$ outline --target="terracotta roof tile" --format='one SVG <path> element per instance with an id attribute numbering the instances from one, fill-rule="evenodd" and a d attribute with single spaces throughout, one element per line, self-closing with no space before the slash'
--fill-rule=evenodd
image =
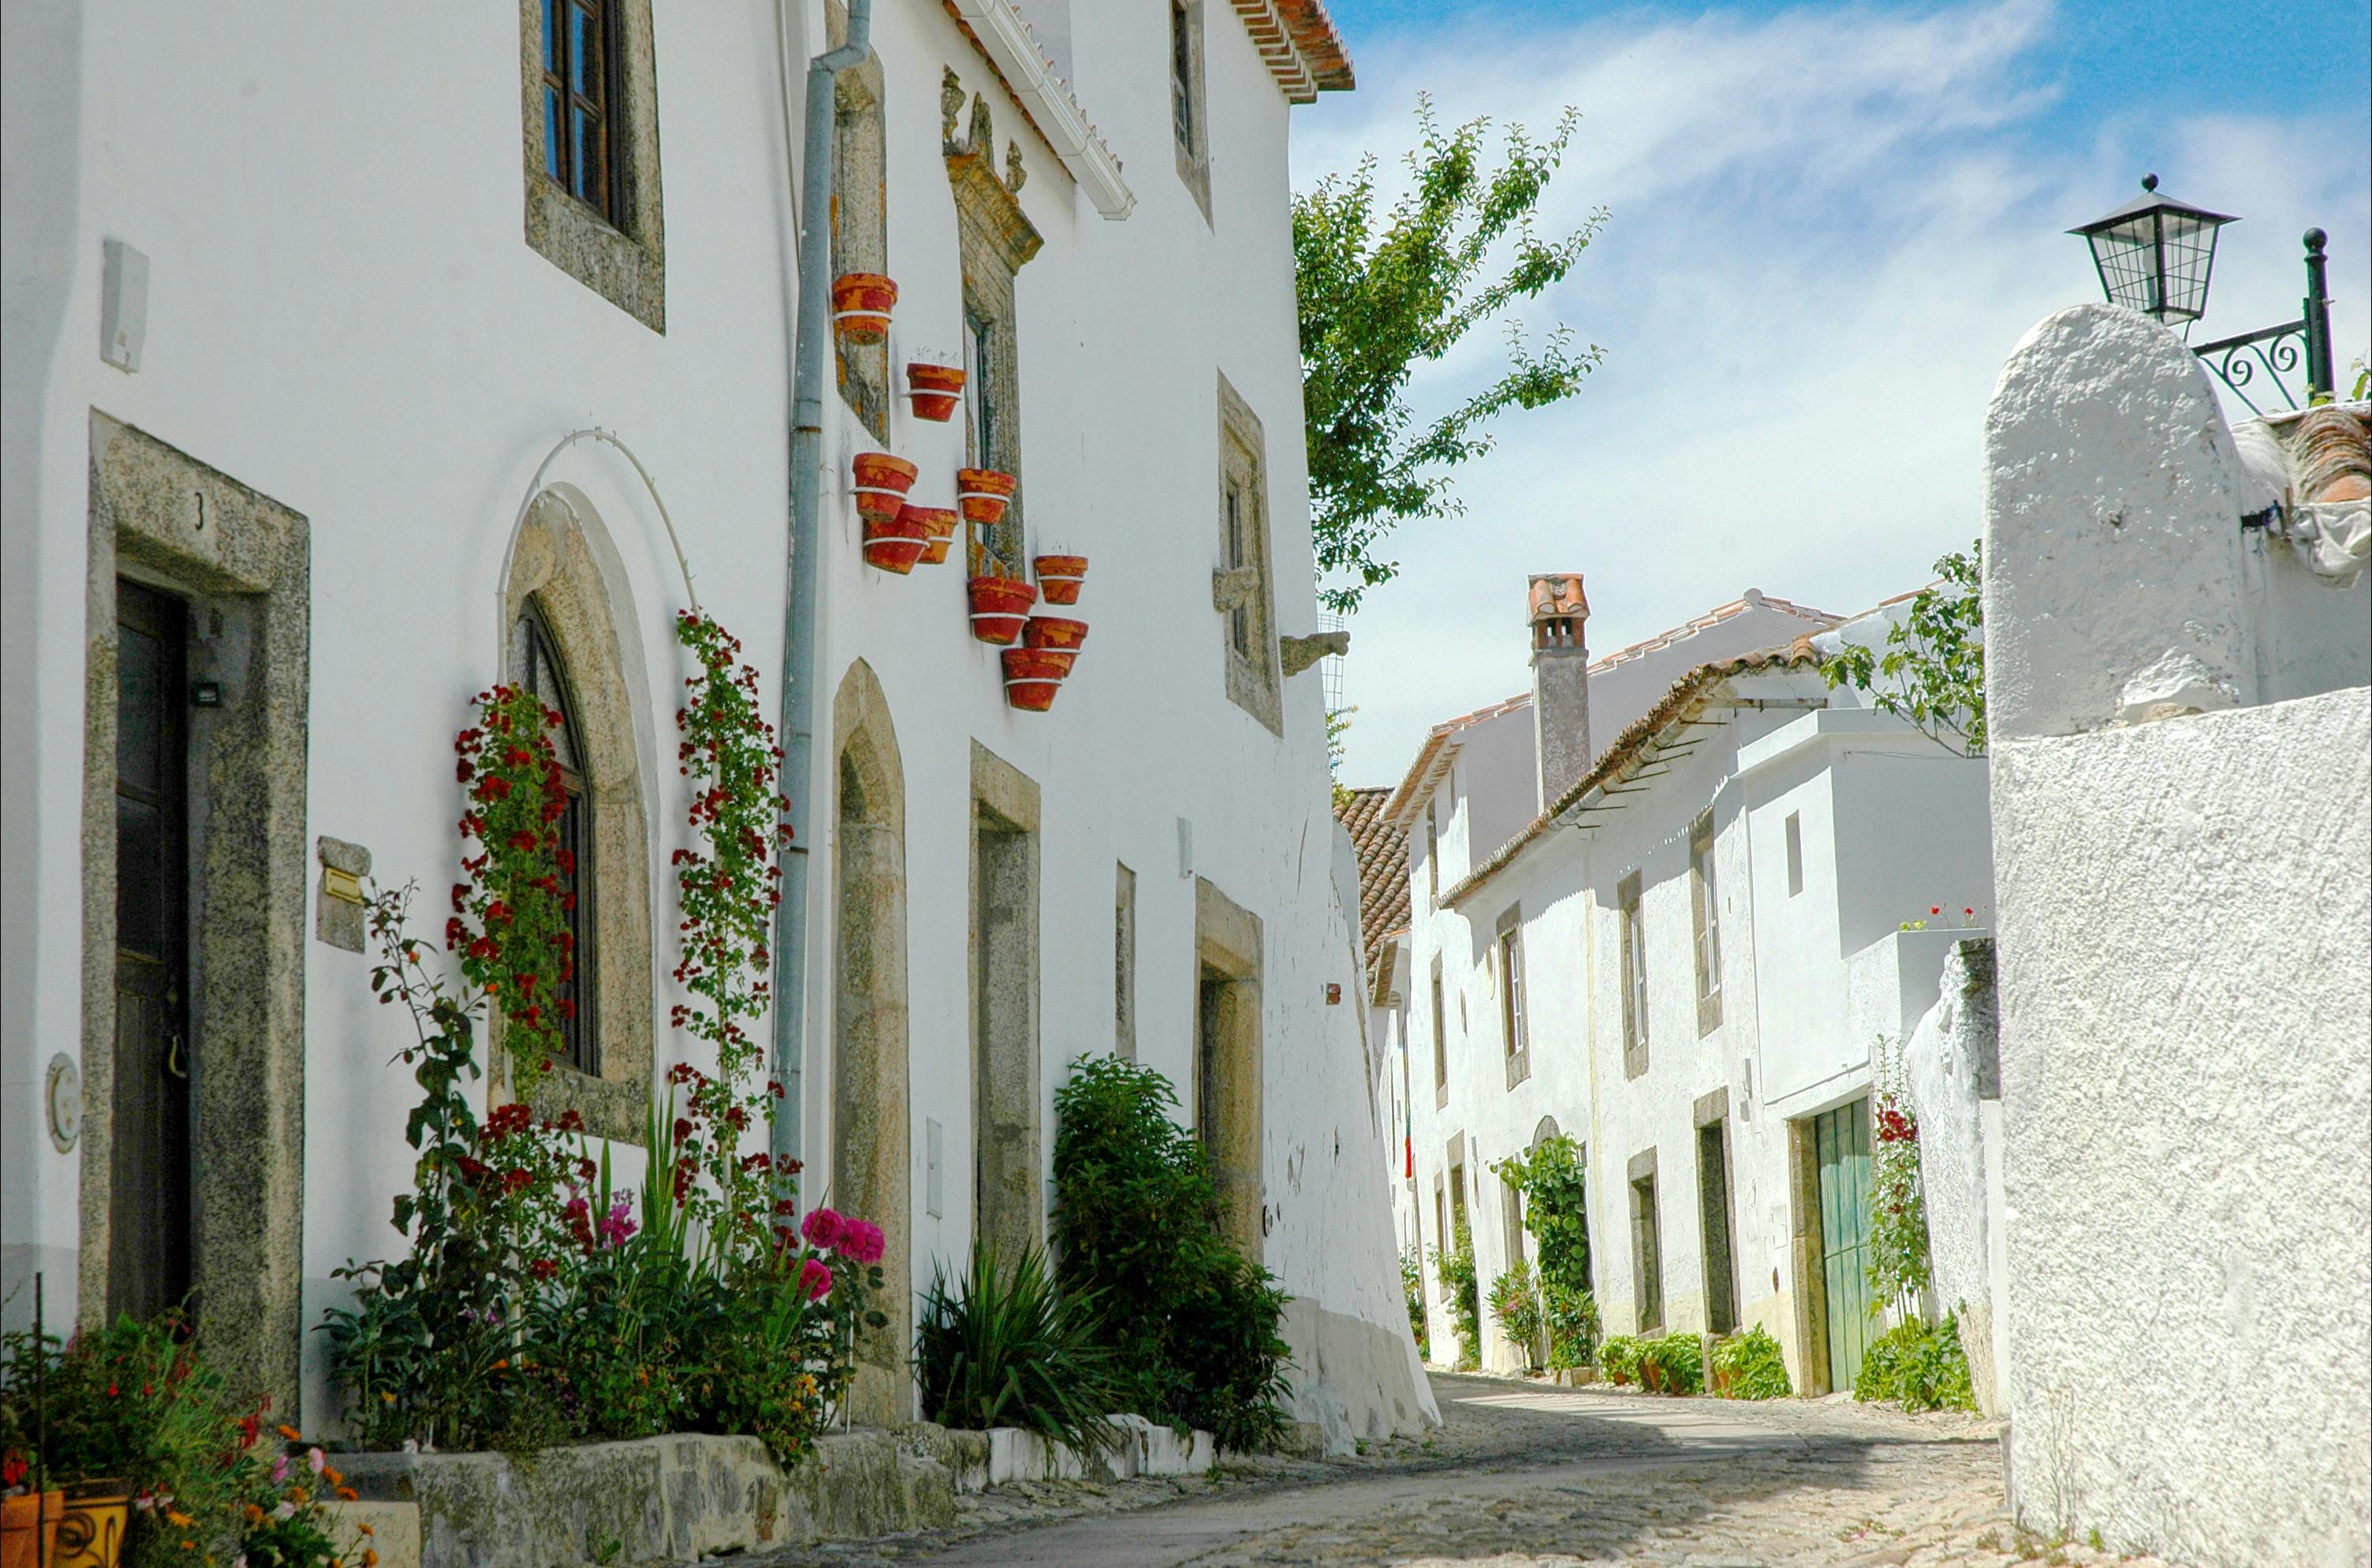
<path id="1" fill-rule="evenodd" d="M 1405 832 L 1386 820 L 1382 810 L 1392 791 L 1378 787 L 1348 790 L 1338 796 L 1334 815 L 1351 835 L 1357 859 L 1360 880 L 1360 927 L 1366 970 L 1370 977 L 1377 973 L 1376 953 L 1390 935 L 1407 927 L 1410 918 L 1410 879 Z"/>

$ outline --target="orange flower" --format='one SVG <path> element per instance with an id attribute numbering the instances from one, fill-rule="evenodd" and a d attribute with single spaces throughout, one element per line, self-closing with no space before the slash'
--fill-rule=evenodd
<path id="1" fill-rule="evenodd" d="M 508 1369 L 508 1358 L 502 1358 L 494 1363 L 491 1370 L 499 1371 Z"/>
<path id="2" fill-rule="evenodd" d="M 255 1504 L 251 1503 L 243 1505 L 243 1514 L 250 1527 L 260 1526 L 265 1517 L 264 1511 Z"/>
<path id="3" fill-rule="evenodd" d="M 168 1523 L 176 1528 L 188 1528 L 194 1525 L 195 1521 L 192 1516 L 177 1510 L 168 1509 L 166 1516 Z"/>
<path id="4" fill-rule="evenodd" d="M 320 1473 L 325 1481 L 334 1487 L 343 1484 L 343 1475 L 334 1468 L 325 1464 Z"/>
<path id="5" fill-rule="evenodd" d="M 349 1502 L 358 1501 L 358 1493 L 353 1488 L 342 1485 L 336 1488 L 336 1493 L 342 1500 Z"/>
<path id="6" fill-rule="evenodd" d="M 362 1562 L 363 1568 L 377 1568 L 379 1560 L 375 1549 L 366 1548 L 362 1557 Z"/>
<path id="7" fill-rule="evenodd" d="M 280 1424 L 275 1429 L 281 1436 L 292 1442 L 302 1441 L 301 1434 L 295 1428 L 286 1424 Z"/>
<path id="8" fill-rule="evenodd" d="M 361 1535 L 366 1538 L 375 1536 L 375 1529 L 366 1522 L 356 1520 L 355 1527 Z"/>

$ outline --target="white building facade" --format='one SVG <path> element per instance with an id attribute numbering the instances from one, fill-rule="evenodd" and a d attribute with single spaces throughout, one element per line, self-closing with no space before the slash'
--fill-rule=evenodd
<path id="1" fill-rule="evenodd" d="M 1824 682 L 1816 663 L 1839 637 L 1882 637 L 1889 610 L 1848 625 L 1758 595 L 1715 610 L 1637 658 L 1608 661 L 1645 696 L 1617 691 L 1601 727 L 1597 662 L 1587 668 L 1588 771 L 1551 791 L 1535 818 L 1475 861 L 1453 840 L 1436 892 L 1412 834 L 1413 957 L 1422 997 L 1438 962 L 1444 999 L 1436 1035 L 1429 1005 L 1412 1010 L 1413 1056 L 1434 1063 L 1434 1094 L 1415 1107 L 1420 1214 L 1433 1235 L 1453 1230 L 1465 1207 L 1482 1287 L 1530 1251 L 1517 1200 L 1490 1167 L 1558 1132 L 1584 1144 L 1595 1294 L 1607 1332 L 1772 1330 L 1799 1389 L 1847 1386 L 1870 1330 L 1862 1249 L 1873 1048 L 1882 1037 L 1899 1045 L 1930 1002 L 1950 942 L 1989 913 L 1982 766 Z M 1434 1359 L 1454 1356 L 1456 1342 L 1436 1277 L 1428 1272 Z M 1485 1364 L 1510 1370 L 1526 1362 L 1484 1307 Z M 1578 585 L 1534 592 L 1535 613 L 1579 602 Z"/>
<path id="2" fill-rule="evenodd" d="M 331 1270 L 397 1249 L 387 1206 L 412 1169 L 401 1126 L 414 1093 L 351 928 L 355 877 L 442 891 L 459 857 L 451 736 L 539 635 L 575 706 L 596 825 L 601 1021 L 567 1092 L 633 1176 L 654 1083 L 694 1049 L 675 1032 L 673 850 L 687 842 L 671 714 L 690 664 L 671 623 L 692 603 L 742 638 L 774 714 L 784 672 L 795 304 L 798 200 L 806 62 L 849 36 L 840 0 L 680 8 L 605 0 L 452 17 L 192 12 L 46 0 L 7 13 L 4 1005 L 0 1005 L 0 1237 L 12 1325 L 41 1272 L 52 1322 L 199 1293 L 202 1334 L 228 1366 L 316 1427 L 333 1417 L 315 1322 L 345 1290 Z M 1351 80 L 1338 35 L 1313 0 L 1148 9 L 1042 0 L 878 0 L 865 57 L 837 77 L 831 273 L 886 273 L 900 289 L 885 343 L 828 354 L 813 643 L 813 894 L 796 1128 L 808 1196 L 884 1220 L 900 1304 L 986 1234 L 1043 1237 L 1053 1091 L 1075 1055 L 1116 1051 L 1162 1070 L 1220 1154 L 1242 1235 L 1293 1292 L 1296 1411 L 1341 1444 L 1422 1420 L 1424 1394 L 1389 1264 L 1380 1118 L 1361 1088 L 1355 900 L 1327 812 L 1322 702 L 1297 637 L 1314 630 L 1286 172 L 1289 107 Z M 971 634 L 964 578 L 1049 552 L 1090 558 L 1077 614 L 1095 633 L 1048 714 L 1008 706 L 998 650 Z M 871 450 L 915 463 L 914 505 L 951 508 L 966 465 L 1019 476 L 1010 515 L 902 576 L 866 563 L 851 459 Z M 971 367 L 956 418 L 918 418 L 904 367 L 924 359 Z M 912 1391 L 892 1379 L 862 1414 L 908 1420 Z M 984 1126 L 1021 1154 L 983 1167 Z"/>

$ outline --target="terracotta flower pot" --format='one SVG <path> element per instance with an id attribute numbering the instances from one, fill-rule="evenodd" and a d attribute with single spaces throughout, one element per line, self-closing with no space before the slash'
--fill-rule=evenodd
<path id="1" fill-rule="evenodd" d="M 899 290 L 892 280 L 882 274 L 856 273 L 837 277 L 832 285 L 833 321 L 836 332 L 845 341 L 857 343 L 879 343 L 886 335 Z"/>
<path id="2" fill-rule="evenodd" d="M 929 545 L 928 525 L 911 507 L 890 518 L 866 517 L 864 524 L 863 557 L 869 565 L 898 575 L 907 575 Z"/>
<path id="3" fill-rule="evenodd" d="M 1035 558 L 1033 563 L 1043 600 L 1050 604 L 1076 604 L 1088 563 L 1087 557 L 1076 555 L 1041 555 Z"/>
<path id="4" fill-rule="evenodd" d="M 952 417 L 968 375 L 959 367 L 914 361 L 907 366 L 909 394 L 914 414 L 920 419 L 944 423 Z"/>
<path id="5" fill-rule="evenodd" d="M 919 559 L 921 564 L 936 564 L 946 561 L 956 528 L 959 515 L 952 508 L 925 508 L 908 505 L 900 513 L 901 519 L 919 519 L 925 531 L 925 546 Z"/>
<path id="6" fill-rule="evenodd" d="M 1001 654 L 1008 705 L 1024 711 L 1043 712 L 1049 709 L 1068 669 L 1069 656 L 1029 648 L 1007 648 Z"/>
<path id="7" fill-rule="evenodd" d="M 1650 1393 L 1660 1393 L 1665 1391 L 1666 1380 L 1662 1367 L 1655 1362 L 1643 1360 L 1638 1368 L 1643 1387 Z"/>
<path id="8" fill-rule="evenodd" d="M 913 463 L 887 453 L 867 452 L 856 454 L 852 460 L 855 499 L 859 514 L 868 518 L 894 519 L 904 506 L 904 498 L 919 471 Z"/>
<path id="9" fill-rule="evenodd" d="M 1072 619 L 1040 614 L 1031 616 L 1024 628 L 1025 641 L 1029 648 L 1070 651 L 1076 652 L 1083 644 L 1088 630 L 1087 622 Z"/>
<path id="10" fill-rule="evenodd" d="M 992 527 L 1004 516 L 1017 483 L 1016 476 L 997 470 L 980 469 L 962 469 L 958 471 L 957 482 L 959 505 L 966 520 Z"/>
<path id="11" fill-rule="evenodd" d="M 36 1568 L 37 1562 L 57 1562 L 61 1560 L 58 1540 L 59 1526 L 65 1507 L 63 1490 L 0 1498 L 0 1568 Z"/>
<path id="12" fill-rule="evenodd" d="M 971 627 L 976 639 L 997 645 L 1010 645 L 1020 633 L 1037 592 L 1029 584 L 999 577 L 975 577 L 968 580 Z"/>

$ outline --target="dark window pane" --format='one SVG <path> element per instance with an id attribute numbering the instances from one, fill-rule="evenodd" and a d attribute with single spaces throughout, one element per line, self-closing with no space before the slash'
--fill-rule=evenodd
<path id="1" fill-rule="evenodd" d="M 564 158 L 565 148 L 563 137 L 561 103 L 559 91 L 548 85 L 545 88 L 546 124 L 544 134 L 547 175 L 555 180 L 564 180 Z"/>
<path id="2" fill-rule="evenodd" d="M 603 95 L 599 61 L 598 23 L 591 11 L 573 4 L 570 7 L 570 64 L 569 85 L 575 93 L 599 102 Z"/>
<path id="3" fill-rule="evenodd" d="M 544 0 L 542 5 L 544 52 L 544 70 L 557 76 L 561 68 L 561 56 L 558 22 L 556 13 L 559 0 Z"/>
<path id="4" fill-rule="evenodd" d="M 161 727 L 159 708 L 165 649 L 156 637 L 130 628 L 119 626 L 119 725 L 117 773 L 121 781 L 141 789 L 155 790 L 160 787 L 158 751 Z"/>
<path id="5" fill-rule="evenodd" d="M 166 877 L 169 868 L 162 865 L 166 839 L 159 807 L 144 801 L 118 795 L 117 942 L 120 948 L 161 958 L 164 952 Z"/>

